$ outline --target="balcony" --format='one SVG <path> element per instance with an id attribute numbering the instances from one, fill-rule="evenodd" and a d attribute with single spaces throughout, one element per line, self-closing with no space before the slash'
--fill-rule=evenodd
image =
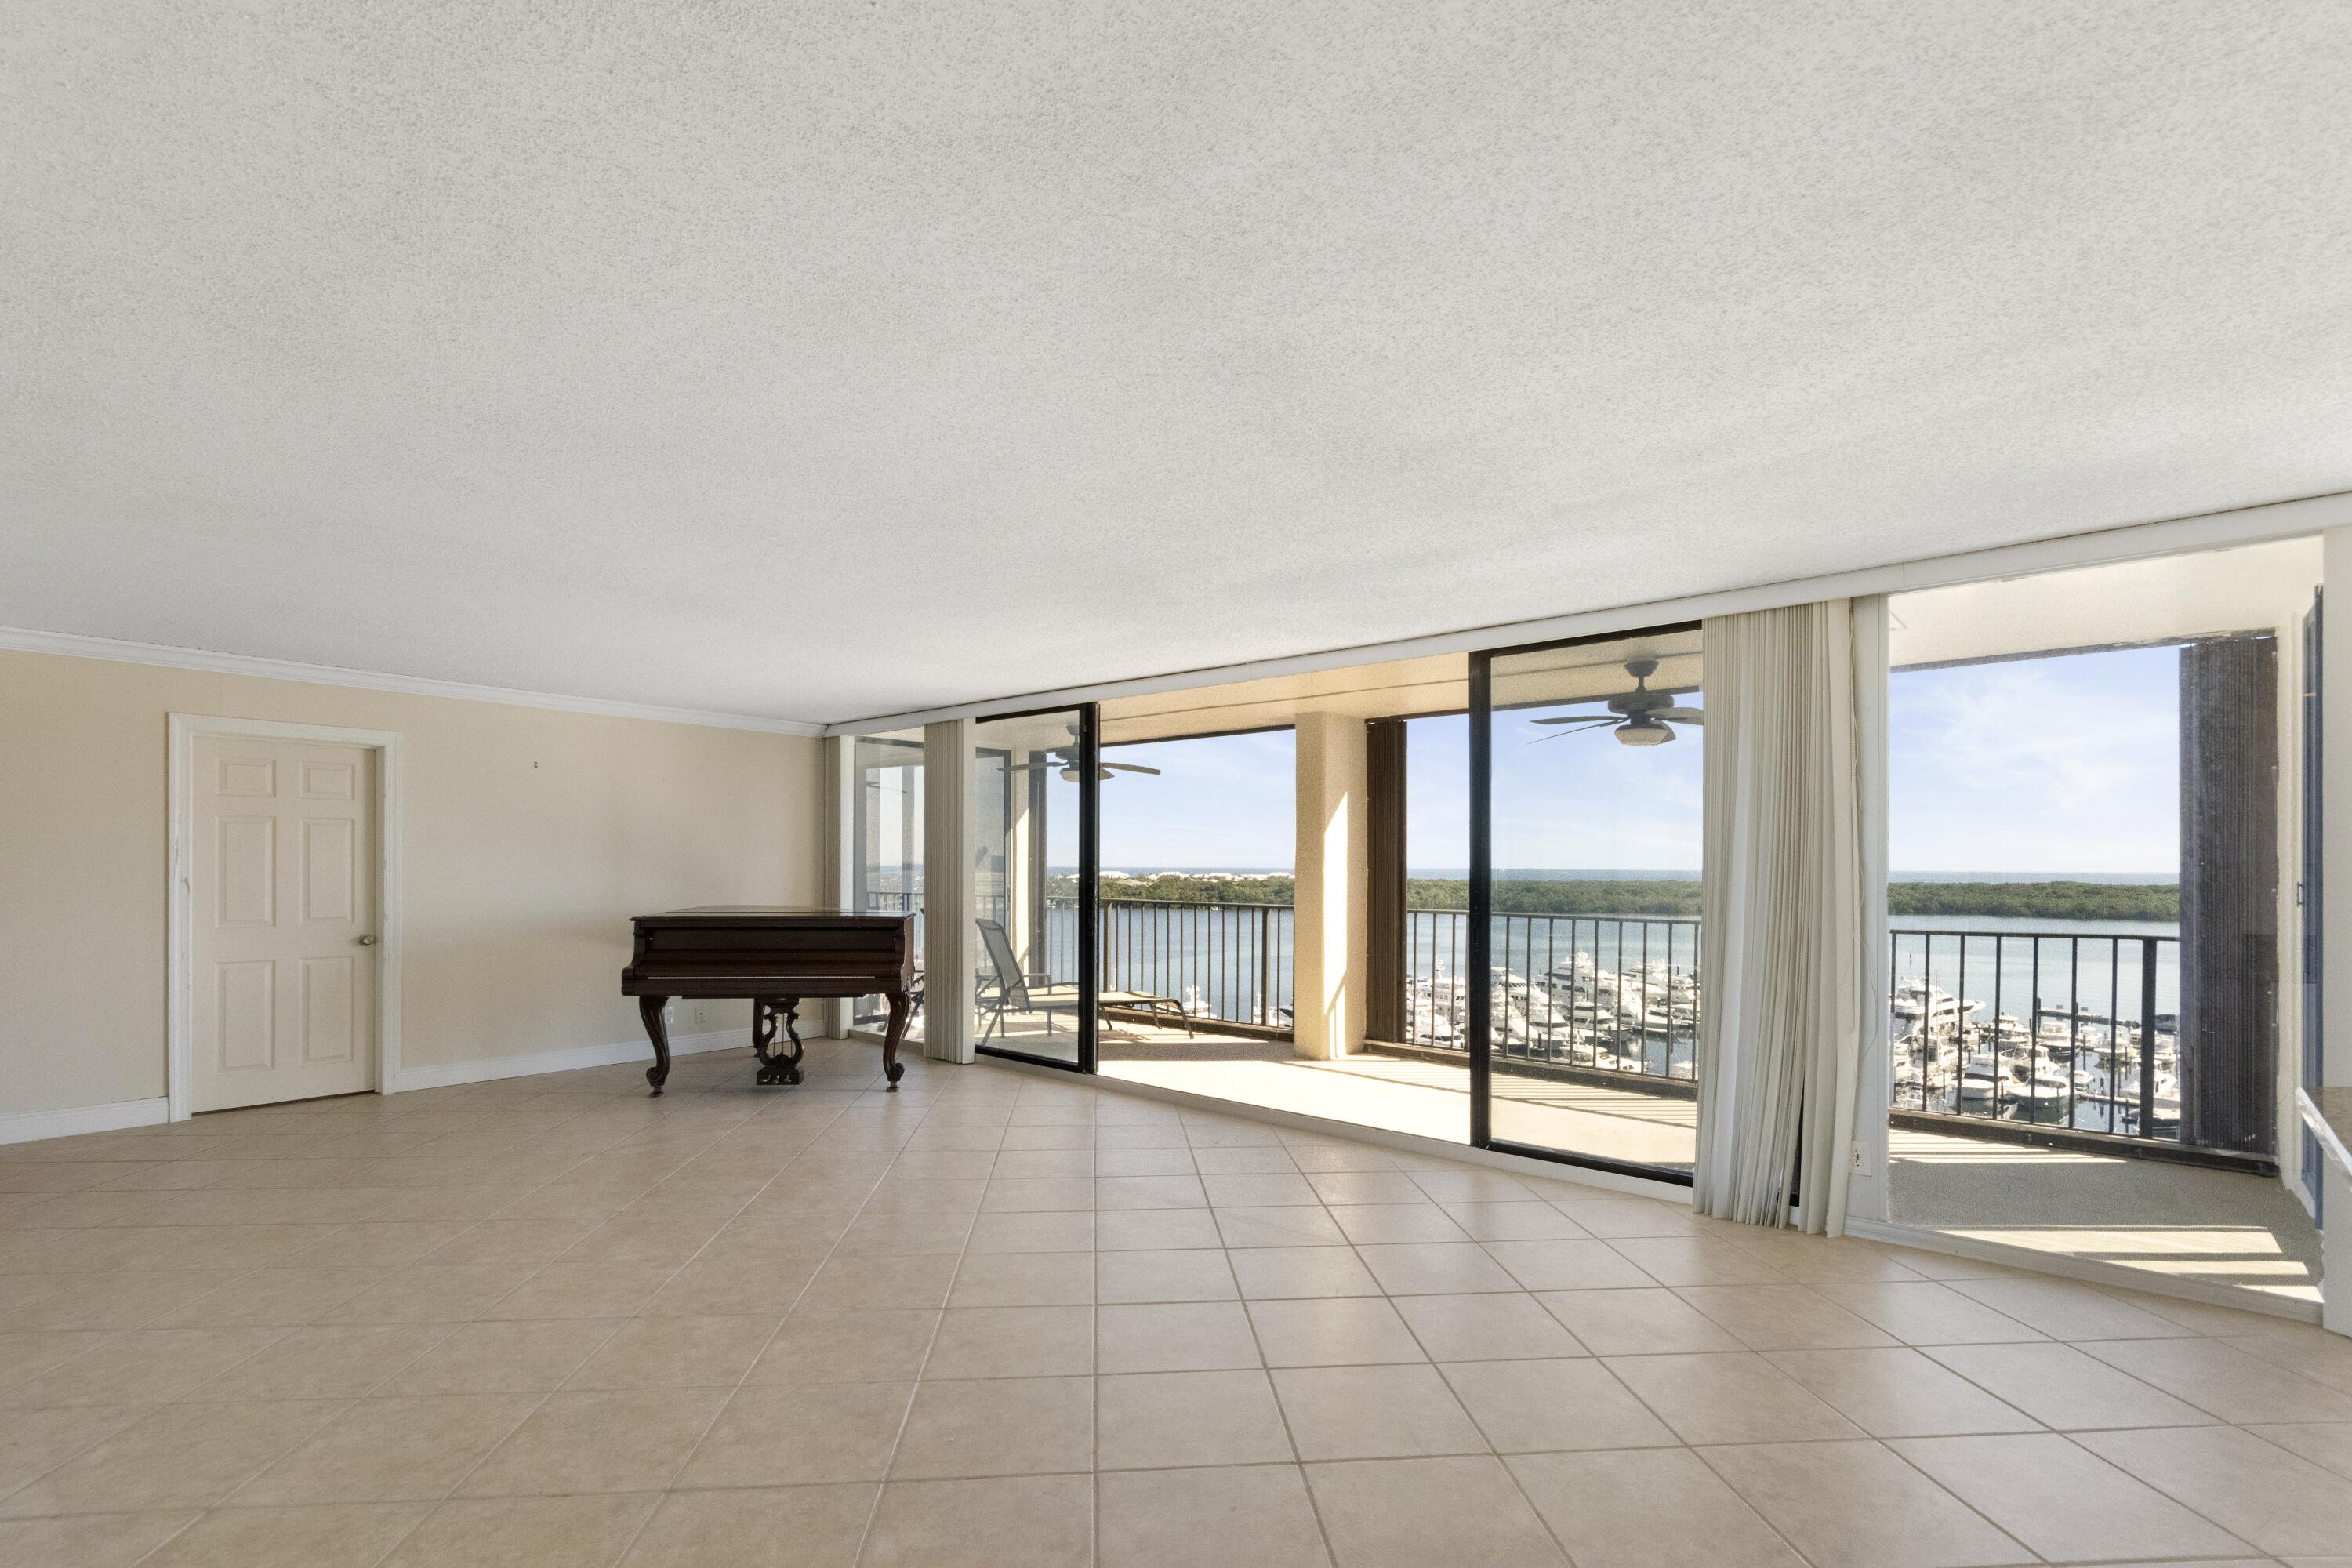
<path id="1" fill-rule="evenodd" d="M 2315 1232 L 2261 1156 L 2183 1139 L 2177 938 L 2032 931 L 1992 932 L 1903 930 L 1891 933 L 1890 1181 L 1897 1223 L 2180 1277 L 2310 1299 L 2319 1272 Z M 1105 900 L 1101 903 L 1106 987 L 1168 995 L 1182 1003 L 1190 1029 L 1137 1012 L 1106 1009 L 1099 1056 L 1106 1075 L 1283 1110 L 1457 1142 L 1468 1133 L 1465 912 L 1408 910 L 1402 1037 L 1330 1062 L 1297 1058 L 1288 1040 L 1290 908 Z M 1514 1139 L 1646 1164 L 1689 1164 L 1695 1142 L 1698 923 L 1685 919 L 1496 915 L 1494 1077 L 1497 1106 L 1509 1102 Z M 2224 1110 L 2189 1122 L 2240 1138 Z M 1075 906 L 1055 926 L 1074 965 Z"/>
<path id="2" fill-rule="evenodd" d="M 1102 900 L 1105 987 L 1169 995 L 1184 1003 L 1190 1031 L 1133 1012 L 1106 1008 L 1100 1056 L 1104 1074 L 1210 1096 L 1459 1142 L 1467 1139 L 1466 989 L 1460 973 L 1468 918 L 1461 910 L 1408 910 L 1402 1040 L 1369 1042 L 1364 1052 L 1325 1062 L 1303 1059 L 1290 1051 L 1292 909 L 1275 905 L 1215 905 Z M 1509 1105 L 1515 1139 L 1643 1164 L 1688 1165 L 1695 1134 L 1696 921 L 1511 915 L 1497 918 L 1494 954 L 1510 981 L 1496 984 L 1496 1097 Z M 1075 908 L 1064 940 L 1075 942 Z"/>

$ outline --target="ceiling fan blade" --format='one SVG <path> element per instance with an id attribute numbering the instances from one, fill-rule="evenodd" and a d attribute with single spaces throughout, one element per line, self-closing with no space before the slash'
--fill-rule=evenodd
<path id="1" fill-rule="evenodd" d="M 1538 738 L 1526 743 L 1531 745 L 1571 735 L 1604 730 L 1615 730 L 1623 721 L 1614 716 L 1609 716 L 1578 729 L 1568 729 L 1557 731 L 1552 734 Z"/>
<path id="2" fill-rule="evenodd" d="M 1160 769 L 1144 765 L 1107 763 L 1099 764 L 1104 768 L 1157 775 L 1162 773 Z"/>
<path id="3" fill-rule="evenodd" d="M 1589 702 L 1604 704 L 1618 711 L 1629 711 L 1631 703 L 1697 693 L 1702 689 L 1697 686 L 1683 687 L 1650 687 L 1636 690 L 1592 694 L 1582 697 L 1557 700 L 1562 703 Z"/>
<path id="4" fill-rule="evenodd" d="M 1673 722 L 1696 725 L 1704 723 L 1704 710 L 1694 709 L 1666 708 L 1651 710 L 1646 716 L 1654 719 Z"/>
<path id="5" fill-rule="evenodd" d="M 1616 722 L 1617 715 L 1607 713 L 1589 714 L 1573 714 L 1532 721 L 1535 724 L 1547 726 L 1595 721 Z"/>

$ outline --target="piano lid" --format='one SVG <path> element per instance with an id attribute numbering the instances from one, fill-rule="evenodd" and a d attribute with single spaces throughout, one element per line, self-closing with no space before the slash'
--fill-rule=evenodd
<path id="1" fill-rule="evenodd" d="M 721 905 L 718 906 L 698 906 L 666 911 L 669 915 L 724 915 L 765 916 L 789 915 L 831 917 L 854 917 L 898 920 L 906 918 L 902 913 L 884 910 L 865 910 L 833 907 L 802 906 Z"/>

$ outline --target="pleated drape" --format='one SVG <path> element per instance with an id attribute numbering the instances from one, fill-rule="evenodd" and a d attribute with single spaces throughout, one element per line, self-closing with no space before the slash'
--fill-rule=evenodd
<path id="1" fill-rule="evenodd" d="M 1857 1089 L 1874 1007 L 1867 997 L 1884 895 L 1875 774 L 1884 750 L 1873 704 L 1884 700 L 1884 600 L 1834 600 L 1706 620 L 1706 878 L 1702 902 L 1698 1145 L 1693 1201 L 1698 1212 L 1748 1224 L 1787 1226 L 1792 1197 L 1801 1197 L 1801 1228 L 1835 1234 L 1843 1229 Z"/>

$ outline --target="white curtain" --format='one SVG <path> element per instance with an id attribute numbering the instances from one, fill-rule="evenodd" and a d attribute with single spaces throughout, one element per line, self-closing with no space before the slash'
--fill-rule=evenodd
<path id="1" fill-rule="evenodd" d="M 1883 918 L 1883 816 L 1875 770 L 1883 762 L 1884 599 L 1835 600 L 1706 620 L 1706 864 L 1701 943 L 1700 1107 L 1694 1203 L 1699 1212 L 1749 1224 L 1788 1225 L 1791 1195 L 1801 1195 L 1802 1229 L 1834 1234 L 1843 1231 L 1859 1079 L 1879 1007 L 1867 997 Z"/>

